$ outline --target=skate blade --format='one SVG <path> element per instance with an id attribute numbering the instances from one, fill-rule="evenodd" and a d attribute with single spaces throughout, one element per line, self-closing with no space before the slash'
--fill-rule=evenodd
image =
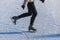
<path id="1" fill-rule="evenodd" d="M 15 25 L 17 25 L 13 22 L 15 21 L 11 18 L 12 23 Z"/>
<path id="2" fill-rule="evenodd" d="M 30 30 L 26 32 L 34 33 L 37 31 L 35 31 Z"/>

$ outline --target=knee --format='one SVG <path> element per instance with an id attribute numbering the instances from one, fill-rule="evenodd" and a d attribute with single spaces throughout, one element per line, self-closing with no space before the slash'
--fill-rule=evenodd
<path id="1" fill-rule="evenodd" d="M 31 11 L 30 13 L 29 11 L 29 15 L 32 15 Z"/>
<path id="2" fill-rule="evenodd" d="M 36 12 L 32 14 L 35 16 L 37 16 L 37 12 Z"/>

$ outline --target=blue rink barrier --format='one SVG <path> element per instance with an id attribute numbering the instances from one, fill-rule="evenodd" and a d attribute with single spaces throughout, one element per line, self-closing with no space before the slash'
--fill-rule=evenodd
<path id="1" fill-rule="evenodd" d="M 56 38 L 54 37 L 60 37 L 60 34 L 49 34 L 43 35 L 45 34 L 41 35 L 37 35 L 39 34 L 36 35 L 32 38 L 54 38 L 52 37 Z M 28 33 L 30 33 L 26 31 L 23 31 L 19 32 L 0 32 L 0 35 L 7 34 L 7 35 L 12 34 L 19 34 Z"/>
<path id="2" fill-rule="evenodd" d="M 0 34 L 22 34 L 22 32 L 0 32 Z"/>
<path id="3" fill-rule="evenodd" d="M 46 35 L 40 35 L 33 37 L 36 38 L 55 38 L 56 36 L 56 38 L 60 37 L 60 34 L 48 34 Z"/>
<path id="4" fill-rule="evenodd" d="M 22 34 L 28 31 L 22 31 L 20 32 L 0 32 L 0 34 Z"/>

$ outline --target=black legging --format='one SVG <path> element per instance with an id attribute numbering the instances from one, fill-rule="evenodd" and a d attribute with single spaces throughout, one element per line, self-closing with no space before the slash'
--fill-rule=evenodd
<path id="1" fill-rule="evenodd" d="M 18 16 L 18 20 L 20 18 L 28 17 L 26 16 L 31 16 L 32 15 L 30 23 L 29 27 L 30 25 L 32 27 L 35 19 L 37 15 L 37 12 L 35 7 L 34 2 L 30 2 L 32 3 L 28 3 L 27 8 L 28 6 L 28 13 L 25 13 Z"/>

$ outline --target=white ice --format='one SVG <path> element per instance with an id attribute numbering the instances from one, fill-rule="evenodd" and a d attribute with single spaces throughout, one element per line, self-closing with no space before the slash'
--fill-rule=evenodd
<path id="1" fill-rule="evenodd" d="M 29 17 L 24 18 L 20 19 L 17 21 L 17 25 L 15 25 L 12 23 L 10 18 L 13 16 L 17 16 L 22 14 L 29 11 L 27 11 L 27 6 L 24 10 L 21 8 L 21 4 L 22 5 L 24 0 L 0 0 L 0 40 L 60 40 L 60 30 L 59 32 L 60 28 L 60 0 L 45 0 L 45 1 L 43 4 L 41 1 L 37 0 L 35 0 L 34 4 L 35 2 L 35 6 L 37 10 L 38 15 L 37 16 L 33 26 L 34 27 L 38 30 L 37 31 L 36 33 L 32 33 L 26 32 L 28 29 L 29 24 L 30 22 L 29 23 L 31 16 Z"/>

